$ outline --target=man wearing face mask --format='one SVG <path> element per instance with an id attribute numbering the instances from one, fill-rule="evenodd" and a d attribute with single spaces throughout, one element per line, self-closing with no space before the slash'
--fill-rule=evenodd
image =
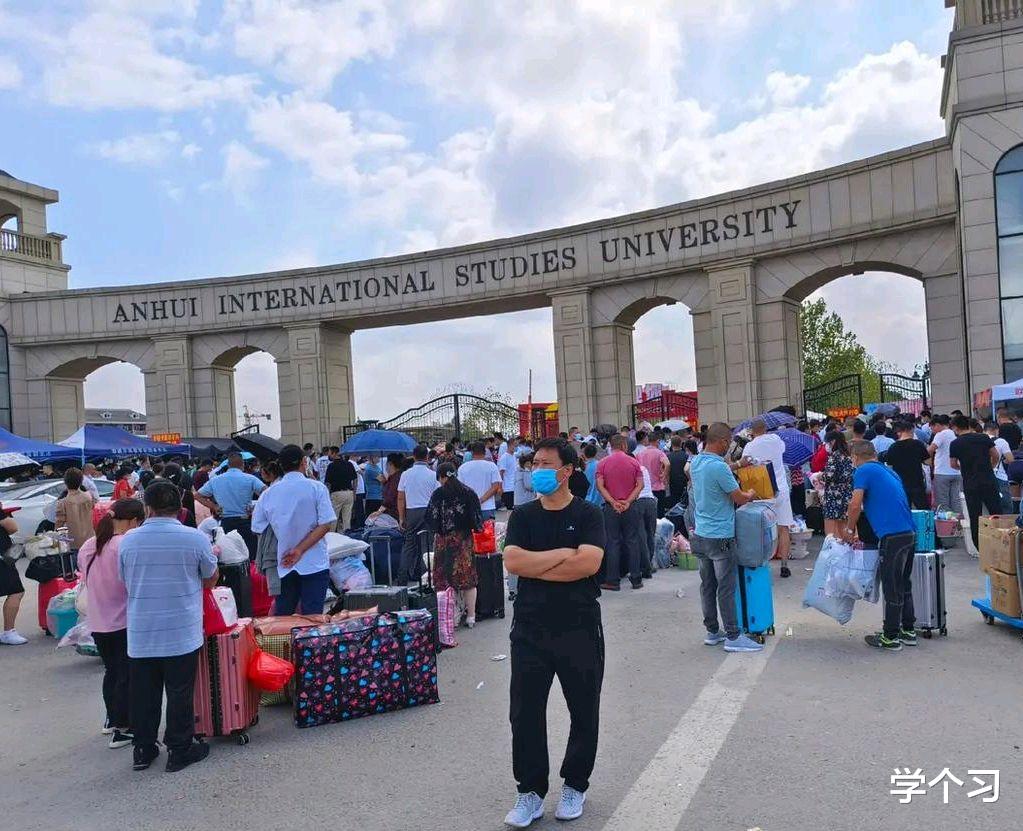
<path id="1" fill-rule="evenodd" d="M 547 702 L 553 678 L 557 675 L 569 709 L 571 725 L 567 749 L 560 772 L 565 782 L 555 817 L 565 821 L 581 816 L 597 751 L 600 695 L 604 666 L 604 643 L 598 599 L 600 592 L 595 576 L 600 567 L 605 540 L 604 522 L 599 508 L 570 493 L 567 483 L 577 462 L 576 448 L 562 439 L 546 439 L 537 443 L 532 467 L 532 485 L 539 499 L 516 508 L 508 523 L 504 556 L 508 571 L 519 576 L 511 636 L 510 718 L 513 738 L 513 771 L 518 784 L 518 800 L 504 820 L 509 827 L 524 828 L 543 816 L 549 773 L 546 721 Z"/>

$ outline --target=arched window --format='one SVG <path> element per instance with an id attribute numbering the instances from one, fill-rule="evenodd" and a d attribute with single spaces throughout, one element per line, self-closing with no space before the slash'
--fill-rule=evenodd
<path id="1" fill-rule="evenodd" d="M 1004 381 L 1010 382 L 1023 377 L 1023 145 L 1018 145 L 1003 156 L 995 167 L 996 222 L 998 247 L 999 288 L 1001 312 Z"/>
<path id="2" fill-rule="evenodd" d="M 8 348 L 8 337 L 5 329 L 0 325 L 0 426 L 8 430 L 12 430 L 12 411 L 10 381 L 10 368 Z"/>

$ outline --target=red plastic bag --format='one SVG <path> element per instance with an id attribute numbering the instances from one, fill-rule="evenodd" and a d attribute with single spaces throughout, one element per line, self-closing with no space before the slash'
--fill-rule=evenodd
<path id="1" fill-rule="evenodd" d="M 263 692 L 276 693 L 282 691 L 294 673 L 294 666 L 286 660 L 261 650 L 257 650 L 249 662 L 247 669 L 248 678 L 253 685 Z"/>
<path id="2" fill-rule="evenodd" d="M 222 613 L 211 590 L 213 589 L 203 589 L 203 619 L 204 637 L 210 637 L 227 632 L 232 628 L 226 624 Z"/>
<path id="3" fill-rule="evenodd" d="M 264 574 L 257 569 L 255 563 L 250 563 L 250 569 L 251 591 L 252 597 L 253 617 L 267 617 L 270 613 L 272 603 L 272 599 L 269 593 L 267 580 Z"/>
<path id="4" fill-rule="evenodd" d="M 496 538 L 495 525 L 493 519 L 484 521 L 482 531 L 472 531 L 474 551 L 477 555 L 487 555 L 496 553 Z"/>

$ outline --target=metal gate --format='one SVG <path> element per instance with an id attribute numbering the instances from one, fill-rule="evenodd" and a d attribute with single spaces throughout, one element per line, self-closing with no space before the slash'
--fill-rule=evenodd
<path id="1" fill-rule="evenodd" d="M 911 377 L 896 373 L 880 373 L 880 403 L 896 403 L 902 412 L 917 415 L 923 410 L 928 408 L 930 395 L 930 382 L 929 375 L 920 376 L 917 372 Z"/>
<path id="2" fill-rule="evenodd" d="M 632 405 L 633 426 L 645 421 L 655 425 L 660 422 L 671 419 L 682 419 L 694 427 L 698 427 L 698 399 L 692 396 L 670 391 L 665 391 L 659 396 Z"/>
<path id="3" fill-rule="evenodd" d="M 860 374 L 849 374 L 826 382 L 811 388 L 804 389 L 803 396 L 804 412 L 822 414 L 834 418 L 843 418 L 848 415 L 858 415 L 863 408 L 862 380 Z"/>
<path id="4" fill-rule="evenodd" d="M 372 427 L 406 432 L 421 443 L 429 445 L 453 440 L 472 441 L 490 436 L 499 431 L 506 437 L 519 435 L 519 413 L 514 407 L 497 401 L 490 401 L 474 395 L 460 393 L 442 396 L 407 410 L 391 419 L 377 422 L 362 422 L 344 427 L 342 432 L 345 439 L 358 432 Z"/>

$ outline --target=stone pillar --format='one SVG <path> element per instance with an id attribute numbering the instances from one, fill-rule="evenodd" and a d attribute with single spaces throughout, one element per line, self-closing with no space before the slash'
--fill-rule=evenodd
<path id="1" fill-rule="evenodd" d="M 212 365 L 205 367 L 194 367 L 192 371 L 192 390 L 194 413 L 195 435 L 201 437 L 225 437 L 238 428 L 235 400 L 234 378 L 235 368 Z"/>
<path id="2" fill-rule="evenodd" d="M 757 413 L 767 411 L 779 405 L 793 405 L 798 412 L 802 412 L 802 369 L 801 346 L 799 338 L 799 302 L 788 298 L 782 298 L 755 306 L 756 328 L 754 341 L 759 359 L 759 396 L 755 408 Z"/>
<path id="3" fill-rule="evenodd" d="M 184 436 L 192 436 L 196 434 L 193 412 L 191 358 L 190 340 L 186 337 L 154 338 L 155 354 L 151 368 L 143 371 L 145 386 L 147 424 L 148 433 L 176 432 Z"/>
<path id="4" fill-rule="evenodd" d="M 287 327 L 289 339 L 289 360 L 277 362 L 281 411 L 282 441 L 299 443 L 310 442 L 317 446 L 339 442 L 341 428 L 355 420 L 350 332 L 316 324 Z"/>
<path id="5" fill-rule="evenodd" d="M 594 370 L 589 300 L 589 290 L 574 290 L 551 294 L 554 350 L 556 370 L 557 397 L 560 423 L 565 430 L 574 425 L 586 431 L 596 424 Z"/>
<path id="6" fill-rule="evenodd" d="M 84 383 L 82 379 L 70 378 L 66 379 L 49 377 L 42 382 L 46 385 L 46 394 L 49 400 L 50 417 L 48 426 L 53 441 L 61 441 L 77 431 L 85 422 L 84 403 Z M 32 436 L 49 440 L 49 436 L 42 437 Z"/>
<path id="7" fill-rule="evenodd" d="M 754 333 L 755 316 L 753 308 L 754 282 L 752 261 L 708 271 L 709 285 L 708 308 L 701 308 L 693 311 L 701 422 L 724 421 L 732 425 L 754 414 L 759 403 L 759 388 L 757 344 Z"/>
<path id="8" fill-rule="evenodd" d="M 956 408 L 968 413 L 972 411 L 968 385 L 963 283 L 959 273 L 925 276 L 924 283 L 931 384 L 930 406 L 933 412 L 947 413 Z M 1000 327 L 991 325 L 974 330 L 971 339 L 971 348 L 1001 351 Z"/>
<path id="9" fill-rule="evenodd" d="M 563 425 L 564 430 L 576 423 L 584 432 L 599 423 L 611 423 L 616 425 L 633 424 L 632 407 L 635 400 L 635 384 L 633 342 L 633 326 L 617 324 L 592 327 L 590 334 L 595 397 L 595 414 L 591 423 L 571 421 Z"/>

